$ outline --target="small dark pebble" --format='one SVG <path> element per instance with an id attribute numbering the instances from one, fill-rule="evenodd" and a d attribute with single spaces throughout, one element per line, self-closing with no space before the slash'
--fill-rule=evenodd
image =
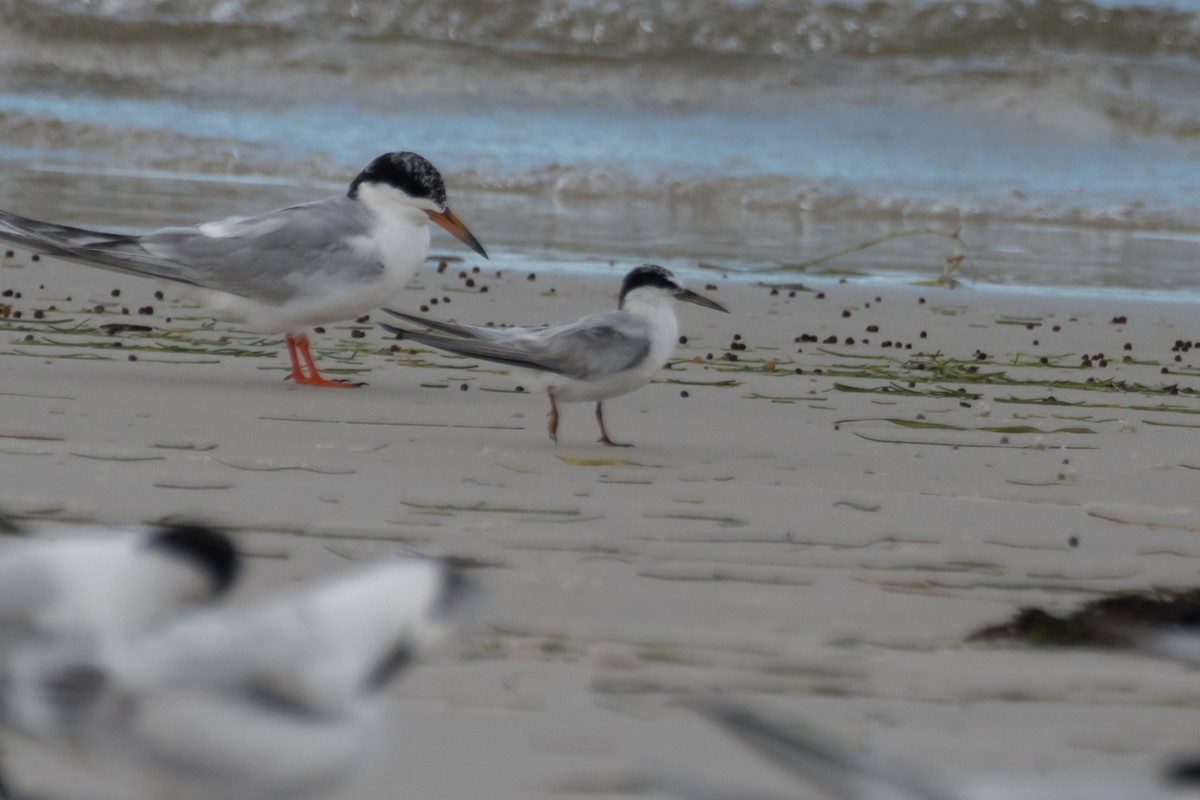
<path id="1" fill-rule="evenodd" d="M 927 332 L 925 331 L 921 331 L 919 335 L 919 338 L 923 339 L 927 338 Z"/>
<path id="2" fill-rule="evenodd" d="M 730 361 L 738 361 L 738 356 L 732 352 L 724 354 L 724 359 Z"/>
<path id="3" fill-rule="evenodd" d="M 1057 332 L 1061 331 L 1061 326 L 1056 324 L 1052 328 L 1052 332 Z"/>
<path id="4" fill-rule="evenodd" d="M 113 289 L 110 293 L 112 297 L 119 297 L 121 293 L 119 289 Z"/>
<path id="5" fill-rule="evenodd" d="M 706 354 L 706 360 L 711 360 L 713 359 L 713 355 L 711 352 Z"/>
<path id="6" fill-rule="evenodd" d="M 471 272 L 476 274 L 480 273 L 481 269 L 478 265 L 474 266 L 473 265 Z M 501 276 L 500 275 L 499 270 L 497 273 L 497 277 Z"/>
<path id="7" fill-rule="evenodd" d="M 0 292 L 0 296 L 7 297 L 12 297 L 14 294 L 14 290 L 10 289 L 6 289 Z"/>
<path id="8" fill-rule="evenodd" d="M 879 325 L 870 325 L 866 327 L 866 332 L 872 333 L 879 332 Z"/>
<path id="9" fill-rule="evenodd" d="M 359 329 L 355 329 L 351 331 L 351 337 L 353 338 L 360 339 L 365 337 L 365 331 Z"/>
<path id="10" fill-rule="evenodd" d="M 776 288 L 772 288 L 770 292 L 770 296 L 776 296 L 779 294 L 779 290 Z"/>
<path id="11" fill-rule="evenodd" d="M 468 384 L 464 383 L 463 382 L 460 386 L 460 391 L 468 391 Z"/>
<path id="12" fill-rule="evenodd" d="M 10 258 L 14 257 L 15 254 L 13 250 L 10 249 L 5 251 L 5 256 L 6 258 Z"/>
<path id="13" fill-rule="evenodd" d="M 535 281 L 536 279 L 536 274 L 534 273 L 530 273 L 527 277 L 528 282 L 529 281 Z"/>
<path id="14" fill-rule="evenodd" d="M 132 362 L 138 360 L 138 358 L 136 354 L 129 354 L 127 358 L 127 360 Z"/>
<path id="15" fill-rule="evenodd" d="M 357 318 L 356 318 L 355 322 L 359 324 L 365 323 L 369 321 L 370 317 L 369 315 L 363 315 Z"/>
<path id="16" fill-rule="evenodd" d="M 815 295 L 816 299 L 824 299 L 826 295 L 825 294 L 824 292 L 819 292 Z"/>
<path id="17" fill-rule="evenodd" d="M 489 291 L 489 287 L 486 285 L 484 285 L 480 287 L 480 293 L 486 293 Z"/>
<path id="18" fill-rule="evenodd" d="M 686 390 L 681 390 L 680 395 L 683 398 L 687 398 L 690 396 L 688 391 Z"/>
<path id="19" fill-rule="evenodd" d="M 419 309 L 422 312 L 427 312 L 430 310 L 428 305 L 421 305 Z"/>
<path id="20" fill-rule="evenodd" d="M 31 255 L 31 260 L 35 262 L 39 262 L 40 260 L 40 255 L 36 254 Z"/>
<path id="21" fill-rule="evenodd" d="M 687 336 L 685 335 L 681 335 L 678 340 L 679 344 L 684 345 L 682 344 L 687 344 L 688 340 Z"/>
<path id="22" fill-rule="evenodd" d="M 920 304 L 924 304 L 926 303 L 926 299 L 924 297 L 920 297 L 918 300 L 919 305 Z"/>
<path id="23" fill-rule="evenodd" d="M 430 305 L 437 305 L 439 302 L 438 298 L 431 298 L 429 302 Z"/>
<path id="24" fill-rule="evenodd" d="M 151 315 L 155 312 L 152 306 L 143 306 L 138 309 L 138 315 Z"/>
<path id="25" fill-rule="evenodd" d="M 159 290 L 154 292 L 154 298 L 160 301 L 164 299 L 163 291 Z"/>
<path id="26" fill-rule="evenodd" d="M 1042 357 L 1038 360 L 1043 364 L 1048 364 L 1048 358 L 1046 357 Z"/>
<path id="27" fill-rule="evenodd" d="M 43 319 L 45 315 L 43 310 L 34 310 L 33 315 L 34 319 Z"/>
<path id="28" fill-rule="evenodd" d="M 326 332 L 324 328 L 319 326 L 313 329 L 315 333 L 322 334 Z"/>
<path id="29" fill-rule="evenodd" d="M 794 291 L 789 291 L 788 296 L 789 298 L 793 298 L 796 296 L 796 292 L 793 290 Z"/>
<path id="30" fill-rule="evenodd" d="M 436 270 L 438 274 L 444 273 L 448 267 L 448 263 L 444 260 L 440 260 L 438 264 Z"/>
<path id="31" fill-rule="evenodd" d="M 740 341 L 742 338 L 740 334 L 735 333 L 733 336 L 733 340 L 736 341 Z"/>
<path id="32" fill-rule="evenodd" d="M 1114 316 L 1111 321 L 1112 324 L 1127 324 L 1127 317 L 1123 315 L 1118 316 Z"/>
<path id="33" fill-rule="evenodd" d="M 802 368 L 795 368 L 795 374 L 803 374 L 803 372 Z"/>
<path id="34" fill-rule="evenodd" d="M 822 342 L 825 344 L 837 344 L 838 340 L 836 336 L 829 336 Z"/>
<path id="35" fill-rule="evenodd" d="M 843 318 L 847 318 L 851 316 L 851 312 L 848 310 L 843 310 L 841 315 Z"/>
<path id="36" fill-rule="evenodd" d="M 1032 346 L 1039 346 L 1039 341 L 1040 340 L 1036 339 L 1032 341 Z"/>
<path id="37" fill-rule="evenodd" d="M 1079 538 L 1076 536 L 1071 536 L 1068 540 L 1069 547 L 1073 548 L 1077 548 L 1079 545 Z"/>
<path id="38" fill-rule="evenodd" d="M 717 285 L 708 282 L 705 286 L 705 291 L 715 291 L 718 289 Z"/>
<path id="39" fill-rule="evenodd" d="M 855 340 L 851 337 L 847 337 L 844 341 L 844 345 L 850 346 L 855 344 Z"/>
<path id="40" fill-rule="evenodd" d="M 518 385 L 518 386 L 514 388 L 517 393 L 524 393 L 526 389 L 522 386 Z"/>
<path id="41" fill-rule="evenodd" d="M 475 285 L 475 280 L 472 278 L 467 278 L 465 282 L 465 286 L 472 289 Z"/>

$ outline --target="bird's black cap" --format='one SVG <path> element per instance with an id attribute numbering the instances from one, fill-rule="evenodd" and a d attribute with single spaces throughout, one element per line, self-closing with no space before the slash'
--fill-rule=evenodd
<path id="1" fill-rule="evenodd" d="M 623 301 L 627 294 L 637 289 L 648 287 L 660 288 L 670 291 L 678 291 L 681 287 L 674 275 L 667 269 L 658 265 L 646 264 L 635 268 L 626 275 L 623 281 L 618 300 Z"/>
<path id="2" fill-rule="evenodd" d="M 208 526 L 195 523 L 183 523 L 165 527 L 157 531 L 150 537 L 147 546 L 152 549 L 161 549 L 183 559 L 188 560 L 211 575 L 217 595 L 226 592 L 235 580 L 240 569 L 240 560 L 229 536 Z"/>
<path id="3" fill-rule="evenodd" d="M 440 209 L 446 209 L 446 191 L 441 174 L 430 162 L 418 154 L 410 152 L 392 152 L 377 157 L 358 174 L 349 186 L 348 197 L 357 198 L 358 188 L 364 181 L 394 186 L 411 197 L 429 199 Z"/>

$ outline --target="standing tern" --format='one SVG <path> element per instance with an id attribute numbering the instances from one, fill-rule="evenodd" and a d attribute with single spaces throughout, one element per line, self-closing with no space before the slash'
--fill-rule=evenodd
<path id="1" fill-rule="evenodd" d="M 486 251 L 447 205 L 443 177 L 428 160 L 410 151 L 381 154 L 356 176 L 346 194 L 243 218 L 234 217 L 193 227 L 170 227 L 139 236 L 99 232 L 43 222 L 0 211 L 0 238 L 69 259 L 116 271 L 194 286 L 187 294 L 210 310 L 214 318 L 242 323 L 262 333 L 284 333 L 291 364 L 290 380 L 314 386 L 349 387 L 359 384 L 323 378 L 315 366 L 304 329 L 360 315 L 387 302 L 409 282 L 427 256 L 430 238 L 428 222 L 435 222 L 486 259 Z"/>
<path id="2" fill-rule="evenodd" d="M 114 657 L 84 661 L 66 659 L 43 666 L 40 717 L 54 720 L 74 745 L 75 765 L 98 763 L 131 787 L 132 795 L 161 800 L 279 800 L 332 795 L 386 749 L 381 734 L 382 690 L 400 673 L 450 632 L 471 586 L 459 572 L 441 560 L 413 558 L 366 567 L 250 605 L 217 607 L 177 619 L 177 623 L 138 639 Z"/>
<path id="3" fill-rule="evenodd" d="M 528 328 L 491 328 L 438 321 L 387 309 L 383 310 L 406 321 L 449 334 L 444 336 L 385 325 L 381 326 L 398 337 L 455 353 L 506 364 L 531 372 L 531 386 L 547 393 L 550 403 L 548 430 L 551 439 L 557 443 L 558 401 L 570 403 L 596 401 L 595 412 L 601 435 L 598 441 L 609 446 L 630 446 L 612 441 L 605 428 L 602 403 L 606 399 L 624 395 L 646 385 L 670 358 L 678 338 L 678 322 L 673 304 L 678 300 L 725 312 L 723 305 L 683 287 L 670 271 L 658 265 L 642 265 L 627 273 L 622 283 L 617 310 L 589 315 L 568 323 Z"/>
<path id="4" fill-rule="evenodd" d="M 785 771 L 821 789 L 827 796 L 841 800 L 1183 800 L 1200 796 L 1200 781 L 1195 774 L 1194 761 L 1168 766 L 1161 774 L 1123 780 L 1077 779 L 1034 777 L 998 777 L 955 783 L 941 781 L 914 767 L 848 746 L 808 728 L 792 723 L 784 725 L 768 720 L 742 705 L 712 699 L 692 702 L 691 706 L 713 723 Z M 684 796 L 689 792 L 686 784 L 665 779 L 658 784 L 669 791 L 674 784 Z"/>

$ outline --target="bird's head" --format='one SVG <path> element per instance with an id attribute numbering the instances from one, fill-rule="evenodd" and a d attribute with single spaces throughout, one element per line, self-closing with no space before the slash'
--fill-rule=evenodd
<path id="1" fill-rule="evenodd" d="M 646 264 L 635 268 L 628 273 L 623 281 L 619 297 L 619 307 L 624 308 L 628 302 L 660 304 L 672 300 L 686 302 L 723 312 L 728 312 L 723 306 L 708 298 L 684 287 L 669 269 L 656 265 Z"/>
<path id="2" fill-rule="evenodd" d="M 445 186 L 440 172 L 424 157 L 412 152 L 391 152 L 377 157 L 356 176 L 349 186 L 348 196 L 375 208 L 397 203 L 423 211 L 429 218 L 483 257 L 488 257 L 483 247 L 447 205 Z"/>

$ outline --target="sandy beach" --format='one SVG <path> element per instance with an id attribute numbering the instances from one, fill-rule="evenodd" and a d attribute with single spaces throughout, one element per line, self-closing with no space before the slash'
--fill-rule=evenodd
<path id="1" fill-rule="evenodd" d="M 1200 565 L 1198 369 L 1193 308 L 1188 303 L 830 280 L 804 288 L 691 277 L 689 285 L 728 306 L 728 316 L 684 305 L 677 357 L 654 384 L 605 405 L 609 431 L 634 449 L 600 447 L 590 405 L 565 406 L 557 447 L 545 435 L 546 398 L 522 393 L 504 369 L 392 342 L 371 319 L 329 327 L 312 340 L 323 372 L 369 384 L 353 391 L 291 386 L 280 340 L 208 322 L 153 283 L 17 252 L 0 261 L 0 506 L 44 532 L 77 519 L 119 525 L 196 515 L 231 528 L 250 563 L 245 595 L 400 551 L 453 555 L 472 565 L 487 594 L 477 627 L 461 647 L 413 673 L 394 693 L 396 740 L 366 796 L 445 797 L 557 797 L 621 793 L 604 779 L 636 772 L 674 773 L 737 790 L 809 796 L 691 713 L 668 703 L 678 689 L 722 689 L 779 714 L 794 714 L 849 740 L 956 775 L 974 773 L 1132 775 L 1151 770 L 1168 755 L 1200 750 L 1195 721 L 1200 678 L 1180 666 L 1130 654 L 965 644 L 968 633 L 1030 604 L 1062 610 L 1115 590 L 1195 586 Z M 428 264 L 395 305 L 462 322 L 540 324 L 611 307 L 627 263 L 590 277 L 491 269 L 470 260 Z"/>

